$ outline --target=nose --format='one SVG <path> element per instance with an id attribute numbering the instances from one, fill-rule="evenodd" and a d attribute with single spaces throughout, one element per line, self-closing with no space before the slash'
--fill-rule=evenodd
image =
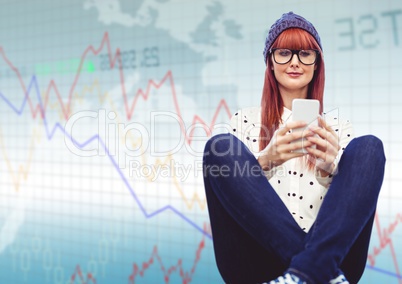
<path id="1" fill-rule="evenodd" d="M 293 54 L 292 57 L 291 62 L 290 60 L 291 66 L 299 66 L 300 62 L 298 57 L 297 54 Z"/>

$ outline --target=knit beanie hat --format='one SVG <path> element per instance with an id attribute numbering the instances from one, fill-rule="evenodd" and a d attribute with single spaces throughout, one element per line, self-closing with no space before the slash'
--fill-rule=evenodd
<path id="1" fill-rule="evenodd" d="M 267 62 L 267 57 L 271 46 L 280 34 L 285 30 L 291 28 L 299 28 L 304 30 L 310 33 L 315 39 L 319 45 L 322 50 L 320 38 L 315 28 L 311 23 L 301 16 L 291 12 L 282 15 L 282 17 L 277 20 L 271 27 L 265 41 L 265 47 L 263 53 L 265 65 Z"/>

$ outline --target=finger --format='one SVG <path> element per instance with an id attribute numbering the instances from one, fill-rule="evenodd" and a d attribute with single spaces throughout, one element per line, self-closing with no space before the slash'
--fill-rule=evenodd
<path id="1" fill-rule="evenodd" d="M 313 137 L 308 137 L 307 140 L 311 142 L 313 144 L 317 145 L 317 150 L 319 150 L 328 155 L 331 155 L 336 156 L 338 152 L 337 146 L 335 146 L 328 142 L 328 141 L 316 136 L 311 136 Z"/>
<path id="2" fill-rule="evenodd" d="M 312 137 L 307 137 L 307 140 L 316 145 L 320 148 L 325 149 L 324 153 L 328 147 L 328 142 L 320 136 L 310 136 Z"/>
<path id="3" fill-rule="evenodd" d="M 333 162 L 335 158 L 333 155 L 329 155 L 325 152 L 322 151 L 317 148 L 309 147 L 306 148 L 306 149 L 308 153 L 314 156 L 318 159 L 320 159 L 325 162 Z"/>
<path id="4" fill-rule="evenodd" d="M 306 154 L 307 153 L 299 152 L 289 152 L 291 153 L 287 153 L 283 155 L 283 160 L 287 161 L 288 160 L 299 157 L 305 156 Z"/>
<path id="5" fill-rule="evenodd" d="M 330 132 L 335 136 L 339 136 L 338 135 L 331 126 L 328 125 L 324 118 L 320 116 L 319 119 L 319 124 Z"/>
<path id="6" fill-rule="evenodd" d="M 320 125 L 328 131 L 335 137 L 338 137 L 337 133 L 336 133 L 332 127 L 328 126 L 328 125 L 324 119 L 320 116 L 318 117 L 319 125 Z"/>
<path id="7" fill-rule="evenodd" d="M 308 129 L 313 132 L 320 136 L 322 139 L 326 139 L 327 137 L 327 133 L 326 129 L 323 128 L 318 126 L 309 126 Z"/>
<path id="8" fill-rule="evenodd" d="M 326 122 L 323 118 L 322 116 L 318 116 L 318 122 L 319 126 L 320 126 L 327 129 L 328 128 L 328 124 Z"/>
<path id="9" fill-rule="evenodd" d="M 318 116 L 318 122 L 320 126 L 328 130 L 328 131 L 332 131 L 330 130 L 334 131 L 333 130 L 331 126 L 328 125 L 326 121 L 322 116 Z"/>
<path id="10" fill-rule="evenodd" d="M 290 131 L 291 130 L 298 128 L 306 127 L 307 125 L 307 123 L 303 121 L 288 121 L 283 127 L 279 128 L 277 132 L 278 132 L 279 135 L 283 135 Z"/>
<path id="11" fill-rule="evenodd" d="M 278 144 L 286 144 L 293 143 L 298 140 L 306 140 L 307 137 L 310 137 L 315 135 L 315 133 L 307 128 L 306 128 L 299 131 L 300 130 L 295 130 L 291 133 L 280 137 L 279 140 L 280 140 Z"/>
<path id="12" fill-rule="evenodd" d="M 310 130 L 315 133 L 322 139 L 329 142 L 332 145 L 336 148 L 340 147 L 339 146 L 338 137 L 336 133 L 331 129 L 333 131 L 327 131 L 326 129 L 319 127 L 309 127 Z"/>
<path id="13" fill-rule="evenodd" d="M 294 152 L 298 150 L 302 150 L 304 148 L 313 146 L 314 144 L 306 139 L 300 139 L 302 140 L 297 140 L 291 143 L 283 144 L 279 146 L 278 147 L 277 149 L 278 153 L 285 153 Z"/>

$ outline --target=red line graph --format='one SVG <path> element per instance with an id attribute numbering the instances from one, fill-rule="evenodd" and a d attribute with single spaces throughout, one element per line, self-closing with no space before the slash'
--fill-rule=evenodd
<path id="1" fill-rule="evenodd" d="M 79 281 L 81 281 L 77 283 L 86 284 L 87 284 L 91 283 L 96 284 L 96 280 L 91 273 L 87 273 L 86 278 L 86 280 L 84 276 L 79 265 L 77 265 L 75 270 L 70 279 L 70 283 L 73 284 L 74 284 L 77 276 L 78 276 L 77 280 Z"/>
<path id="2" fill-rule="evenodd" d="M 370 265 L 374 267 L 376 263 L 377 256 L 381 254 L 385 248 L 389 246 L 393 262 L 395 267 L 396 275 L 399 276 L 398 281 L 402 284 L 402 279 L 400 278 L 401 274 L 399 268 L 398 260 L 397 259 L 395 250 L 392 239 L 390 237 L 393 232 L 394 232 L 398 225 L 402 223 L 402 214 L 397 214 L 393 222 L 391 222 L 387 228 L 382 228 L 380 222 L 378 215 L 376 214 L 374 222 L 375 222 L 375 226 L 378 234 L 379 240 L 379 246 L 374 246 L 371 253 L 368 254 L 368 261 Z"/>
<path id="3" fill-rule="evenodd" d="M 39 104 L 35 106 L 32 102 L 19 70 L 8 58 L 3 48 L 0 46 L 0 53 L 4 61 L 15 74 L 20 84 L 21 88 L 27 99 L 33 118 L 36 118 L 38 111 L 43 119 L 45 116 L 50 96 L 54 93 L 60 105 L 65 120 L 70 116 L 73 93 L 79 81 L 82 67 L 86 58 L 91 53 L 98 56 L 105 48 L 108 54 L 110 67 L 114 68 L 117 63 L 119 73 L 119 77 L 126 116 L 129 121 L 131 119 L 141 97 L 145 102 L 149 99 L 152 89 L 159 89 L 166 84 L 169 84 L 176 114 L 181 117 L 181 109 L 178 101 L 172 72 L 169 70 L 163 78 L 158 82 L 149 79 L 147 86 L 144 90 L 140 88 L 134 93 L 130 104 L 129 97 L 125 88 L 124 69 L 122 65 L 120 49 L 118 48 L 113 52 L 111 46 L 109 35 L 105 32 L 98 49 L 91 45 L 86 48 L 82 55 L 78 69 L 70 88 L 66 102 L 65 103 L 55 81 L 52 79 L 49 83 L 46 89 L 43 106 Z M 147 268 L 157 261 L 165 275 L 165 283 L 169 283 L 169 276 L 174 272 L 179 270 L 184 283 L 189 283 L 197 265 L 201 252 L 205 245 L 204 240 L 202 240 L 197 248 L 195 261 L 190 273 L 184 272 L 181 259 L 178 260 L 177 264 L 166 269 L 158 253 L 156 245 L 148 262 L 144 262 L 140 269 L 137 264 L 133 264 L 133 272 L 129 278 L 133 284 L 138 275 L 143 276 Z M 375 266 L 377 257 L 388 247 L 389 247 L 395 269 L 397 275 L 401 277 L 401 274 L 393 242 L 390 236 L 395 230 L 398 225 L 402 223 L 402 214 L 397 214 L 394 221 L 386 228 L 382 228 L 377 214 L 375 218 L 375 227 L 377 231 L 379 239 L 379 246 L 374 246 L 368 257 L 368 261 L 370 265 Z M 198 115 L 196 113 L 192 119 L 192 125 L 198 123 L 203 126 L 208 136 L 221 111 L 225 111 L 229 118 L 231 113 L 225 100 L 222 99 L 218 105 L 209 124 Z M 71 278 L 72 283 L 77 280 L 84 284 L 97 282 L 91 273 L 87 273 L 85 278 L 79 266 L 77 266 Z M 186 143 L 191 144 L 193 130 L 188 134 L 183 121 L 180 121 L 181 131 L 185 137 Z M 402 280 L 400 278 L 398 282 L 402 284 Z"/>
<path id="4" fill-rule="evenodd" d="M 151 255 L 148 261 L 142 263 L 140 268 L 135 262 L 133 265 L 133 269 L 132 273 L 129 277 L 129 283 L 134 284 L 137 276 L 143 277 L 146 271 L 151 265 L 155 264 L 159 264 L 160 268 L 164 274 L 163 279 L 164 283 L 169 283 L 171 274 L 174 272 L 178 271 L 181 278 L 183 284 L 187 284 L 191 282 L 193 275 L 195 272 L 196 268 L 201 256 L 201 253 L 205 246 L 205 242 L 204 237 L 199 244 L 196 253 L 195 259 L 192 267 L 189 272 L 184 271 L 182 264 L 182 259 L 178 260 L 176 265 L 172 265 L 170 268 L 166 268 L 158 252 L 158 248 L 155 246 Z"/>
<path id="5" fill-rule="evenodd" d="M 186 284 L 190 283 L 194 274 L 196 270 L 197 265 L 201 257 L 201 253 L 205 246 L 205 239 L 203 238 L 198 245 L 194 262 L 192 267 L 189 272 L 184 271 L 182 264 L 182 259 L 178 260 L 176 265 L 166 268 L 158 252 L 157 246 L 154 246 L 151 256 L 148 261 L 142 263 L 140 268 L 135 262 L 133 265 L 133 269 L 132 273 L 129 277 L 129 283 L 134 284 L 137 276 L 143 277 L 147 269 L 154 264 L 159 264 L 160 268 L 163 273 L 163 280 L 165 283 L 169 283 L 170 277 L 173 273 L 177 271 L 182 279 L 182 283 Z M 70 284 L 75 284 L 76 279 L 78 284 L 96 284 L 96 280 L 92 274 L 93 273 L 87 273 L 85 278 L 79 265 L 77 265 L 74 272 L 70 278 Z"/>
<path id="6" fill-rule="evenodd" d="M 142 97 L 145 101 L 149 98 L 152 88 L 158 89 L 166 83 L 170 83 L 171 91 L 176 112 L 180 118 L 182 117 L 178 101 L 172 73 L 170 69 L 159 83 L 149 79 L 147 87 L 144 92 L 140 87 L 137 91 L 130 106 L 129 104 L 127 94 L 125 87 L 124 72 L 122 66 L 121 55 L 118 47 L 113 55 L 108 33 L 105 32 L 99 47 L 96 49 L 91 45 L 86 48 L 81 57 L 80 63 L 68 94 L 67 102 L 64 103 L 56 83 L 52 78 L 48 85 L 45 94 L 43 107 L 39 104 L 34 106 L 27 92 L 27 88 L 23 80 L 20 72 L 7 57 L 2 47 L 0 47 L 0 53 L 3 59 L 16 75 L 23 91 L 27 99 L 33 118 L 36 118 L 37 113 L 40 112 L 43 119 L 45 116 L 50 94 L 53 89 L 66 121 L 70 115 L 73 94 L 80 77 L 81 70 L 86 57 L 90 52 L 97 56 L 106 47 L 109 59 L 110 68 L 114 68 L 115 65 L 118 64 L 119 75 L 126 116 L 129 121 L 135 110 L 139 98 Z M 192 125 L 200 122 L 209 137 L 211 134 L 211 129 L 215 123 L 222 108 L 227 114 L 231 118 L 231 113 L 225 100 L 221 99 L 216 109 L 210 124 L 209 125 L 198 115 L 193 116 Z M 187 143 L 191 144 L 194 127 L 188 134 L 185 128 L 184 122 L 180 121 L 181 130 Z"/>

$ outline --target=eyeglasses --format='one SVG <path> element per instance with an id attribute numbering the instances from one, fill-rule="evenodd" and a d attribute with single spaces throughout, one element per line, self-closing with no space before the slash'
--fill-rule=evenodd
<path id="1" fill-rule="evenodd" d="M 295 50 L 279 48 L 273 48 L 275 49 L 271 49 L 270 53 L 273 54 L 274 61 L 278 64 L 285 64 L 289 62 L 290 62 L 293 57 L 294 54 L 297 54 L 298 59 L 302 64 L 307 65 L 311 65 L 315 63 L 317 59 L 319 52 L 319 50 L 312 49 L 306 50 Z"/>

